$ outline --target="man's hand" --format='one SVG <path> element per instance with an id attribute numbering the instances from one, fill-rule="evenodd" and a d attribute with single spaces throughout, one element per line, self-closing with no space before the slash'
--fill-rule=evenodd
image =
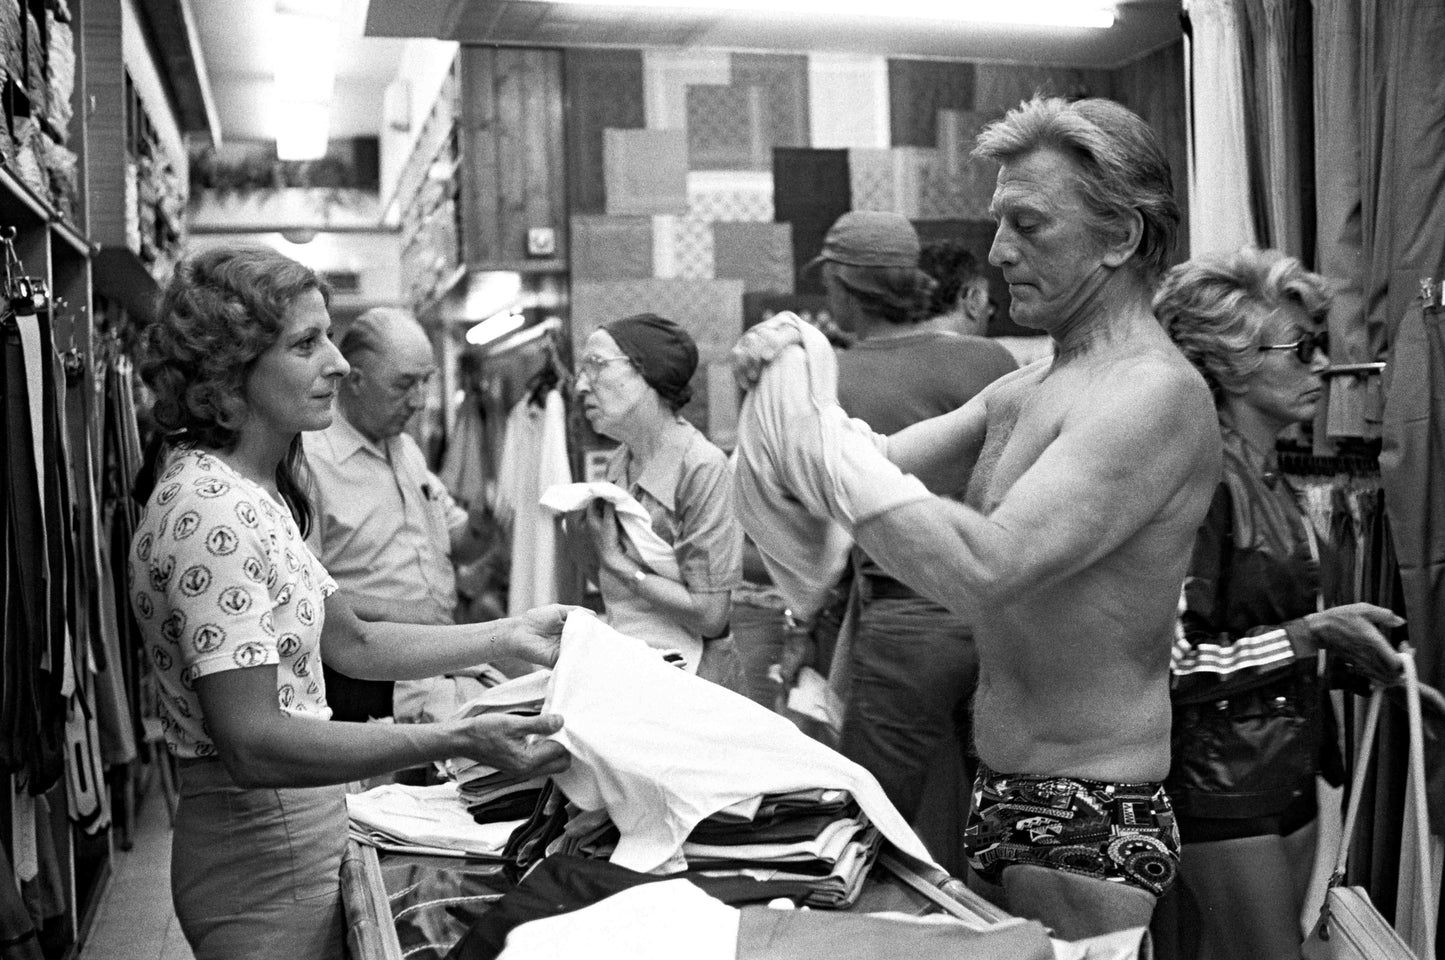
<path id="1" fill-rule="evenodd" d="M 528 610 L 514 620 L 514 629 L 510 638 L 508 654 L 549 668 L 555 665 L 560 648 L 560 638 L 567 618 L 572 611 L 582 608 L 560 604 L 552 604 Z"/>
<path id="2" fill-rule="evenodd" d="M 1391 686 L 1401 681 L 1403 673 L 1398 654 L 1385 637 L 1381 630 L 1404 625 L 1404 619 L 1387 609 L 1366 603 L 1350 603 L 1307 615 L 1303 620 L 1313 640 L 1320 646 L 1352 662 L 1356 672 L 1376 682 Z"/>
<path id="3" fill-rule="evenodd" d="M 459 741 L 458 755 L 486 764 L 504 772 L 532 777 L 555 774 L 567 769 L 571 758 L 560 744 L 547 738 L 562 728 L 563 720 L 558 714 L 542 714 L 531 718 L 507 714 L 484 714 L 453 721 Z"/>
<path id="4" fill-rule="evenodd" d="M 802 344 L 802 335 L 794 325 L 798 321 L 794 318 L 778 316 L 762 322 L 749 329 L 732 348 L 730 355 L 735 381 L 745 390 L 749 390 L 757 384 L 765 367 L 775 359 L 787 346 Z"/>

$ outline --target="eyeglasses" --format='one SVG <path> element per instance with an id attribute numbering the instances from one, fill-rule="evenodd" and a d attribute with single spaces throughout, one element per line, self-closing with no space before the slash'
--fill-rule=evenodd
<path id="1" fill-rule="evenodd" d="M 596 379 L 607 365 L 620 361 L 632 361 L 627 355 L 616 355 L 612 356 L 592 356 L 584 357 L 579 363 L 579 373 L 587 376 L 589 380 Z"/>
<path id="2" fill-rule="evenodd" d="M 1293 350 L 1297 358 L 1301 363 L 1308 364 L 1312 362 L 1317 352 L 1328 353 L 1329 345 L 1329 337 L 1327 331 L 1305 333 L 1299 340 L 1289 343 L 1260 345 L 1259 352 L 1283 350 Z"/>

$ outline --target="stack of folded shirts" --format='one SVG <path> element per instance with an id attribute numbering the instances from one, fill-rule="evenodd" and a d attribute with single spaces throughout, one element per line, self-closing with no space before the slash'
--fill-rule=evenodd
<path id="1" fill-rule="evenodd" d="M 467 811 L 479 823 L 522 820 L 531 814 L 547 781 L 546 776 L 520 777 L 469 759 L 456 758 L 446 761 L 446 772 L 458 785 L 460 797 Z M 545 696 L 548 672 L 539 671 L 516 678 L 488 689 L 462 706 L 455 716 L 460 717 L 499 713 L 533 717 L 539 713 Z"/>
<path id="2" fill-rule="evenodd" d="M 700 882 L 743 878 L 777 886 L 778 893 L 809 906 L 838 910 L 852 905 L 861 893 L 865 877 L 881 846 L 881 836 L 845 789 L 816 789 L 753 797 L 700 821 L 684 843 L 678 856 L 659 872 L 677 873 Z M 583 812 L 554 791 L 537 807 L 531 820 L 513 838 L 507 851 L 525 867 L 542 856 L 565 855 L 607 860 L 613 853 L 621 835 L 604 811 Z"/>
<path id="3" fill-rule="evenodd" d="M 346 795 L 350 835 L 360 842 L 383 849 L 463 856 L 497 857 L 501 855 L 512 832 L 522 821 L 479 824 L 469 814 L 459 798 L 456 783 L 444 783 L 422 787 L 397 784 L 386 784 L 361 793 Z"/>

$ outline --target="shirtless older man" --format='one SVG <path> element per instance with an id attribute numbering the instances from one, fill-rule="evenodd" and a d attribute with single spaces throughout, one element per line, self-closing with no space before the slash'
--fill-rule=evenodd
<path id="1" fill-rule="evenodd" d="M 857 422 L 840 426 L 825 405 L 816 416 L 824 445 L 849 444 L 847 456 L 822 457 L 805 429 L 793 430 L 782 456 L 816 458 L 816 470 L 832 471 L 813 499 L 892 575 L 947 606 L 975 615 L 981 674 L 975 702 L 975 744 L 982 763 L 966 838 L 977 885 L 1011 912 L 1043 921 L 1069 940 L 1148 923 L 1155 901 L 1175 875 L 1179 842 L 1161 782 L 1169 770 L 1169 662 L 1180 583 L 1220 468 L 1219 434 L 1207 386 L 1163 333 L 1150 308 L 1153 285 L 1165 264 L 1178 222 L 1168 165 L 1152 132 L 1138 116 L 1108 100 L 1034 99 L 984 131 L 974 152 L 1001 163 L 990 211 L 999 225 L 989 257 L 1009 281 L 1013 320 L 1051 335 L 1056 354 L 995 382 L 964 407 L 886 438 L 866 437 Z M 801 333 L 786 320 L 773 320 L 745 336 L 735 352 L 740 378 L 748 382 Z M 929 495 L 905 473 L 924 479 L 931 490 L 965 490 L 965 503 Z"/>

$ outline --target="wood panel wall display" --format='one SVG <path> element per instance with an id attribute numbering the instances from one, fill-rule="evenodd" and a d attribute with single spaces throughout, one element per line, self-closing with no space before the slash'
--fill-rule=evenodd
<path id="1" fill-rule="evenodd" d="M 687 210 L 687 135 L 685 130 L 621 130 L 609 129 L 604 132 L 604 158 L 607 210 L 610 215 L 686 214 Z"/>
<path id="2" fill-rule="evenodd" d="M 837 217 L 851 209 L 851 191 L 847 149 L 776 148 L 773 157 L 774 207 L 776 221 L 790 223 L 795 269 L 810 260 L 820 249 L 827 230 Z M 821 293 L 821 283 L 815 275 L 798 277 L 797 286 L 798 292 Z"/>
<path id="3" fill-rule="evenodd" d="M 933 147 L 937 142 L 937 112 L 942 109 L 973 109 L 975 102 L 975 67 L 973 63 L 890 59 L 888 63 L 891 142 L 895 146 Z"/>
<path id="4" fill-rule="evenodd" d="M 719 222 L 713 224 L 714 254 L 714 271 L 717 279 L 742 279 L 746 293 L 767 292 L 791 293 L 794 287 L 791 225 L 786 223 Z"/>
<path id="5" fill-rule="evenodd" d="M 565 91 L 567 198 L 571 214 L 600 214 L 606 211 L 603 142 L 605 129 L 640 129 L 646 125 L 642 52 L 638 50 L 567 48 L 563 54 Z"/>
<path id="6" fill-rule="evenodd" d="M 553 50 L 464 46 L 460 55 L 463 114 L 462 118 L 463 162 L 471 167 L 461 186 L 467 265 L 479 269 L 515 268 L 528 262 L 526 241 L 529 228 L 550 227 L 565 235 L 567 222 L 563 161 L 562 70 L 561 53 Z M 559 244 L 559 256 L 565 256 L 564 236 Z"/>
<path id="7" fill-rule="evenodd" d="M 1173 173 L 1174 193 L 1182 213 L 1175 262 L 1186 260 L 1188 249 L 1188 221 L 1187 152 L 1183 44 L 1177 43 L 1164 48 L 1114 73 L 1111 95 L 1149 122 L 1161 139 Z M 1313 243 L 1305 242 L 1302 249 L 1313 250 Z"/>
<path id="8" fill-rule="evenodd" d="M 595 216 L 575 216 L 571 217 L 571 270 L 574 278 L 607 280 L 647 278 L 653 275 L 653 221 L 651 217 Z"/>
<path id="9" fill-rule="evenodd" d="M 732 81 L 730 56 L 724 51 L 700 50 L 650 49 L 643 51 L 646 127 L 652 130 L 684 130 L 687 122 L 686 91 L 690 85 L 728 86 Z"/>
<path id="10" fill-rule="evenodd" d="M 832 53 L 808 54 L 808 78 L 810 145 L 816 148 L 887 148 L 890 144 L 889 101 L 889 79 L 887 61 L 882 57 Z"/>

